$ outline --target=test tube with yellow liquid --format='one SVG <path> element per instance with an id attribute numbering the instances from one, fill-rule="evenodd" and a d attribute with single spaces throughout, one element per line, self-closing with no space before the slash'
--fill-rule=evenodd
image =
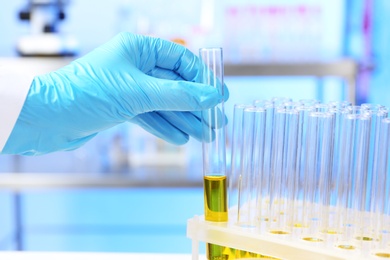
<path id="1" fill-rule="evenodd" d="M 205 221 L 218 222 L 228 222 L 227 190 L 226 169 L 226 147 L 224 103 L 222 99 L 222 102 L 213 108 L 202 111 L 202 128 L 203 140 L 202 144 L 203 154 L 204 197 L 205 217 Z M 204 69 L 202 73 L 202 82 L 215 87 L 223 97 L 224 86 L 223 79 L 223 57 L 222 48 L 203 48 L 199 50 L 199 55 L 204 65 Z M 207 244 L 206 251 L 208 260 L 219 260 L 230 259 L 224 247 L 219 245 Z"/>

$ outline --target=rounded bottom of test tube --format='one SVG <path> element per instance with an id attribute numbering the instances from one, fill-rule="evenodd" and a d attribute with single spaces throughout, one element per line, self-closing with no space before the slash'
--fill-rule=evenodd
<path id="1" fill-rule="evenodd" d="M 287 235 L 290 233 L 282 230 L 272 230 L 268 232 L 272 233 L 270 234 L 283 235 Z"/>
<path id="2" fill-rule="evenodd" d="M 308 226 L 302 223 L 296 223 L 292 225 L 294 226 L 292 227 L 297 228 L 307 228 Z"/>
<path id="3" fill-rule="evenodd" d="M 363 241 L 374 241 L 374 238 L 370 237 L 362 236 L 358 236 L 360 237 L 356 237 L 356 240 Z"/>
<path id="4" fill-rule="evenodd" d="M 380 253 L 375 253 L 375 257 L 376 256 L 383 258 L 390 258 L 390 253 L 382 253 L 378 252 Z"/>
<path id="5" fill-rule="evenodd" d="M 319 238 L 313 237 L 305 237 L 301 239 L 309 242 L 323 242 L 323 240 Z"/>
<path id="6" fill-rule="evenodd" d="M 345 244 L 343 245 L 338 245 L 338 248 L 346 250 L 352 250 L 356 249 L 356 247 L 352 245 Z"/>
<path id="7" fill-rule="evenodd" d="M 326 234 L 335 235 L 340 233 L 336 230 L 332 229 L 326 229 L 328 230 L 323 230 L 322 233 Z"/>

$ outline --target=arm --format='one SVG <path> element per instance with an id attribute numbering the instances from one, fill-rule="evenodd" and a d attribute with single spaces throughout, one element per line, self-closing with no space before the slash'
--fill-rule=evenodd
<path id="1" fill-rule="evenodd" d="M 95 136 L 99 132 L 124 122 L 135 122 L 150 132 L 174 144 L 182 144 L 188 141 L 190 135 L 201 140 L 200 121 L 197 112 L 214 106 L 223 99 L 213 87 L 199 83 L 202 71 L 202 65 L 196 56 L 182 46 L 156 38 L 125 33 L 121 33 L 112 40 L 83 57 L 56 71 L 34 78 L 23 106 L 15 125 L 2 151 L 6 154 L 38 155 L 55 151 L 76 149 Z"/>
<path id="2" fill-rule="evenodd" d="M 38 71 L 31 71 L 31 66 L 23 66 L 19 63 L 15 64 L 10 63 L 8 60 L 3 60 L 0 64 L 0 151 L 2 150 L 10 134 L 21 110 L 29 89 L 29 87 L 33 79 L 35 74 L 38 74 Z"/>

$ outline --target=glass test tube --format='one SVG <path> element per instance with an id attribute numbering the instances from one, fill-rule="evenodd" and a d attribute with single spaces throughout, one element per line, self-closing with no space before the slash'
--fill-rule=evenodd
<path id="1" fill-rule="evenodd" d="M 376 164 L 378 157 L 380 133 L 380 127 L 383 119 L 387 117 L 388 113 L 387 108 L 381 105 L 371 104 L 366 103 L 361 105 L 362 110 L 366 110 L 372 115 L 371 119 L 370 140 L 370 145 L 369 164 L 368 169 L 369 173 L 368 174 L 369 177 L 368 182 L 372 185 L 369 185 L 369 189 L 367 195 L 370 198 L 375 202 L 375 196 L 376 186 L 378 181 L 376 173 L 377 171 L 377 164 Z M 367 206 L 366 210 L 373 211 L 374 204 L 371 204 L 372 207 Z"/>
<path id="2" fill-rule="evenodd" d="M 329 211 L 331 188 L 331 182 L 330 182 L 332 146 L 333 136 L 333 114 L 325 112 L 313 112 L 309 114 L 308 123 L 308 136 L 306 165 L 305 169 L 306 173 L 305 181 L 310 188 L 308 191 L 304 205 L 304 211 L 307 218 L 308 227 L 305 230 L 303 239 L 312 242 L 322 242 L 328 238 L 327 234 L 329 219 Z"/>
<path id="3" fill-rule="evenodd" d="M 290 236 L 291 232 L 291 226 L 293 210 L 293 204 L 292 199 L 294 195 L 296 184 L 295 166 L 296 160 L 296 151 L 298 128 L 298 111 L 291 109 L 278 108 L 275 114 L 274 137 L 273 158 L 270 179 L 270 219 L 268 222 L 268 231 L 273 234 Z"/>
<path id="4" fill-rule="evenodd" d="M 310 102 L 309 105 L 302 105 L 295 107 L 299 114 L 298 123 L 297 152 L 296 163 L 297 188 L 294 197 L 294 211 L 293 230 L 294 236 L 301 237 L 301 233 L 303 232 L 303 229 L 308 227 L 308 223 L 306 223 L 305 213 L 303 210 L 303 203 L 307 200 L 306 198 L 311 187 L 308 184 L 305 180 L 306 178 L 305 173 L 305 169 L 307 154 L 307 137 L 308 121 L 308 117 L 311 112 L 315 111 L 315 108 Z"/>
<path id="5" fill-rule="evenodd" d="M 229 175 L 228 189 L 229 195 L 228 199 L 229 213 L 238 217 L 238 208 L 239 188 L 239 184 L 241 172 L 241 167 L 243 144 L 243 128 L 244 130 L 243 121 L 243 113 L 244 109 L 251 106 L 244 104 L 235 104 L 233 112 L 233 123 L 231 147 L 231 157 Z"/>
<path id="6" fill-rule="evenodd" d="M 380 142 L 378 155 L 379 155 L 377 168 L 378 172 L 378 179 L 379 179 L 377 188 L 379 192 L 376 194 L 377 208 L 379 213 L 378 226 L 378 231 L 380 239 L 379 250 L 388 253 L 385 255 L 389 255 L 390 249 L 390 183 L 390 118 L 386 118 L 381 120 L 380 131 Z"/>
<path id="7" fill-rule="evenodd" d="M 290 234 L 286 228 L 285 221 L 282 217 L 284 213 L 282 205 L 282 188 L 283 168 L 283 150 L 285 146 L 284 142 L 285 130 L 285 114 L 280 112 L 278 109 L 275 113 L 274 121 L 273 134 L 272 156 L 271 169 L 269 177 L 270 187 L 270 197 L 269 201 L 270 215 L 270 219 L 268 222 L 268 232 L 275 234 L 284 234 L 282 235 Z"/>
<path id="8" fill-rule="evenodd" d="M 365 190 L 368 156 L 369 127 L 371 118 L 369 114 L 364 113 L 359 109 L 350 109 L 353 113 L 344 114 L 341 145 L 342 147 L 340 161 L 339 179 L 338 192 L 339 192 L 337 205 L 339 209 L 338 230 L 339 239 L 338 246 L 344 249 L 355 249 L 359 240 L 364 241 L 359 229 L 363 225 L 360 222 L 361 216 L 360 211 L 364 209 L 365 199 Z M 354 237 L 358 234 L 359 237 Z"/>
<path id="9" fill-rule="evenodd" d="M 370 146 L 370 140 L 371 116 L 367 116 L 359 120 L 359 127 L 356 132 L 358 145 L 355 149 L 356 156 L 354 161 L 355 167 L 353 181 L 354 188 L 352 205 L 355 230 L 354 238 L 358 245 L 362 254 L 368 254 L 370 249 L 374 246 L 375 241 L 373 232 L 374 228 L 370 220 L 370 211 L 366 208 L 370 208 L 371 198 L 367 196 L 368 190 L 370 183 L 368 180 L 368 169 Z"/>
<path id="10" fill-rule="evenodd" d="M 381 236 L 378 225 L 380 217 L 379 203 L 378 194 L 382 192 L 378 187 L 382 186 L 383 176 L 380 176 L 378 168 L 380 155 L 379 152 L 381 132 L 380 131 L 382 120 L 388 116 L 388 109 L 382 105 L 366 103 L 361 105 L 361 108 L 371 114 L 371 121 L 369 143 L 369 153 L 367 175 L 366 195 L 364 208 L 365 212 L 365 218 L 361 220 L 364 225 L 361 230 L 362 234 L 361 237 L 366 238 L 372 238 L 374 242 L 380 240 Z M 375 244 L 373 241 L 371 244 Z"/>
<path id="11" fill-rule="evenodd" d="M 266 112 L 265 125 L 265 133 L 264 153 L 262 169 L 262 176 L 259 193 L 259 197 L 261 198 L 262 204 L 262 209 L 260 213 L 260 222 L 268 222 L 270 218 L 269 214 L 270 198 L 269 196 L 270 192 L 270 181 L 272 161 L 273 148 L 274 132 L 274 124 L 275 106 L 271 101 L 271 104 L 265 108 Z"/>
<path id="12" fill-rule="evenodd" d="M 388 114 L 387 108 L 381 105 L 365 103 L 361 105 L 362 110 L 365 110 L 372 115 L 371 121 L 370 142 L 370 153 L 368 174 L 370 178 L 368 180 L 371 184 L 369 188 L 368 196 L 375 200 L 375 192 L 371 186 L 375 186 L 376 181 L 376 177 L 374 173 L 376 172 L 375 166 L 376 168 L 375 159 L 379 156 L 377 155 L 379 144 L 379 131 L 382 119 L 386 118 Z M 370 211 L 371 209 L 366 208 Z"/>
<path id="13" fill-rule="evenodd" d="M 243 116 L 243 142 L 241 172 L 239 184 L 238 219 L 238 224 L 242 226 L 251 227 L 257 226 L 259 217 L 258 204 L 262 202 L 258 196 L 258 189 L 261 182 L 261 169 L 263 157 L 264 145 L 265 113 L 265 109 L 260 107 L 248 107 L 244 109 Z"/>
<path id="14" fill-rule="evenodd" d="M 224 103 L 223 100 L 220 104 L 213 108 L 202 111 L 202 125 L 203 141 L 202 143 L 203 157 L 204 193 L 205 220 L 215 222 L 224 222 L 228 221 L 226 171 L 226 147 Z M 203 78 L 201 82 L 215 87 L 222 96 L 224 91 L 223 84 L 223 57 L 221 48 L 203 48 L 199 50 L 199 56 L 204 65 Z M 212 244 L 206 244 L 207 258 L 211 260 L 227 259 L 228 257 L 224 252 L 224 247 Z"/>
<path id="15" fill-rule="evenodd" d="M 330 185 L 329 204 L 329 211 L 328 226 L 326 232 L 329 238 L 333 235 L 337 235 L 338 231 L 338 211 L 337 206 L 338 190 L 339 172 L 340 168 L 339 168 L 341 152 L 342 147 L 341 144 L 342 122 L 346 107 L 351 105 L 349 102 L 332 102 L 328 104 L 329 106 L 329 111 L 333 116 L 333 127 L 332 150 L 331 166 L 331 170 L 329 178 Z"/>

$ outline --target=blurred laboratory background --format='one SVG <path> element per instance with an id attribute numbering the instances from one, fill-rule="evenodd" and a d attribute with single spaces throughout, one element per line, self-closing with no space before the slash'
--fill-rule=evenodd
<path id="1" fill-rule="evenodd" d="M 390 79 L 390 70 L 385 68 L 390 64 L 390 2 L 385 0 L 224 0 L 169 0 L 109 0 L 18 0 L 8 1 L 2 0 L 0 11 L 0 59 L 7 59 L 11 62 L 32 62 L 54 70 L 106 42 L 119 32 L 125 31 L 156 36 L 183 44 L 196 53 L 200 47 L 220 46 L 224 49 L 225 81 L 230 91 L 230 98 L 225 107 L 229 120 L 235 103 L 248 103 L 255 99 L 269 99 L 273 97 L 289 97 L 295 99 L 318 99 L 322 101 L 348 100 L 355 104 L 372 103 L 390 106 L 390 99 L 387 90 Z M 201 144 L 193 140 L 181 147 L 171 145 L 130 124 L 123 124 L 100 134 L 80 149 L 33 157 L 0 155 L 0 250 L 151 252 L 191 253 L 191 242 L 186 236 L 186 220 L 203 213 L 202 164 Z"/>

